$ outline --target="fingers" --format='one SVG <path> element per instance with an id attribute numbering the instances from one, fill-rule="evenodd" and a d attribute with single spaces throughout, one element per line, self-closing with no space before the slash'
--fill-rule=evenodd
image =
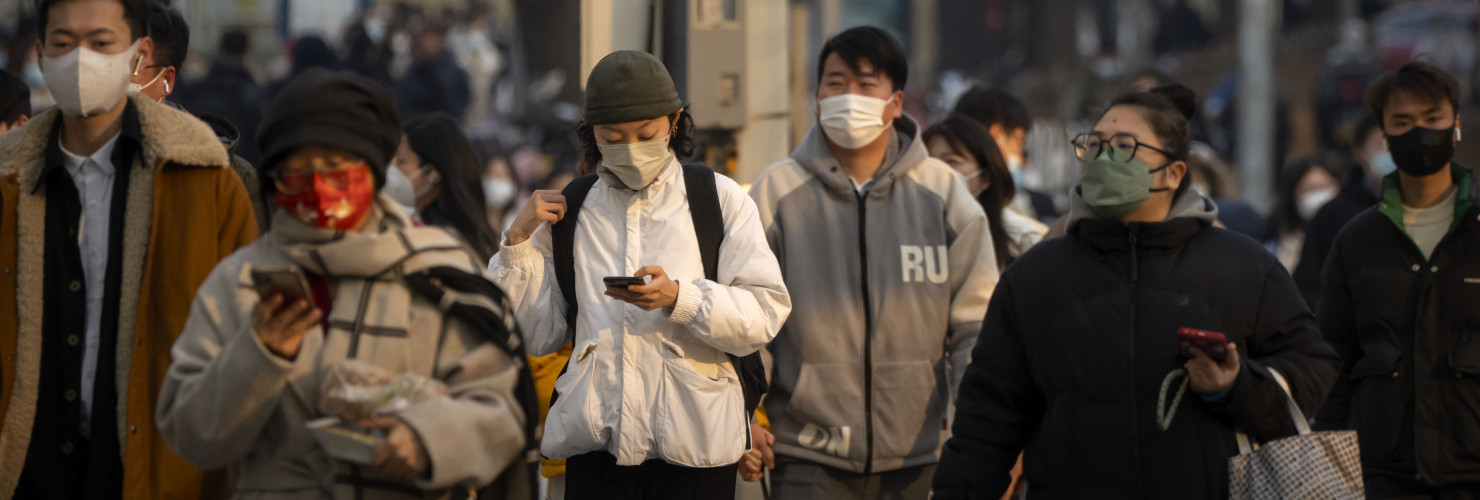
<path id="1" fill-rule="evenodd" d="M 741 457 L 738 468 L 742 479 L 748 482 L 753 482 L 759 480 L 763 475 L 763 470 L 761 469 L 762 461 L 757 450 L 751 450 Z"/>
<path id="2" fill-rule="evenodd" d="M 302 336 L 316 323 L 322 318 L 322 311 L 315 306 L 312 310 L 307 311 L 292 323 L 288 325 L 288 329 L 285 332 L 289 338 Z"/>
<path id="3" fill-rule="evenodd" d="M 1220 366 L 1225 371 L 1238 371 L 1240 364 L 1240 359 L 1236 344 L 1232 343 L 1228 343 L 1225 348 L 1226 356 Z"/>
<path id="4" fill-rule="evenodd" d="M 775 460 L 774 449 L 770 444 L 760 450 L 761 454 L 761 459 L 767 469 L 775 469 Z"/>
<path id="5" fill-rule="evenodd" d="M 654 279 L 649 281 L 655 281 L 660 278 L 666 278 L 666 274 L 661 266 L 644 266 L 636 271 L 634 274 L 635 277 L 654 276 Z"/>

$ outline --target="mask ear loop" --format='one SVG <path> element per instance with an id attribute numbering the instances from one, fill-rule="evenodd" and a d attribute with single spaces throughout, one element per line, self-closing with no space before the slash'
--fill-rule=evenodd
<path id="1" fill-rule="evenodd" d="M 1165 170 L 1172 164 L 1177 161 L 1171 161 L 1164 165 L 1153 169 L 1148 171 L 1148 173 L 1153 174 Z M 1159 188 L 1152 188 L 1148 190 L 1154 193 L 1164 191 L 1168 191 L 1172 188 L 1166 187 Z"/>

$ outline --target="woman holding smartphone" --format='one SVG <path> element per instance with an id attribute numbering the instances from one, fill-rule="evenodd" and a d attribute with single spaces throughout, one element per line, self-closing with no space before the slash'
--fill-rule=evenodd
<path id="1" fill-rule="evenodd" d="M 571 341 L 575 346 L 565 372 L 555 383 L 555 400 L 548 411 L 542 445 L 544 457 L 566 459 L 565 496 L 574 499 L 704 499 L 734 496 L 737 463 L 748 446 L 748 415 L 736 358 L 752 354 L 775 337 L 791 308 L 778 263 L 765 238 L 754 201 L 733 181 L 701 166 L 683 166 L 678 160 L 693 153 L 693 123 L 665 67 L 655 56 L 639 51 L 617 51 L 603 58 L 589 74 L 583 122 L 578 131 L 587 162 L 597 173 L 574 180 L 562 191 L 536 190 L 504 236 L 503 246 L 489 264 L 488 274 L 509 293 L 533 355 L 549 354 Z M 706 231 L 723 232 L 710 278 L 700 237 Z M 717 220 L 701 227 L 698 207 L 711 206 Z M 713 180 L 705 193 L 696 190 L 704 179 Z M 573 272 L 563 284 L 561 265 Z"/>
<path id="2" fill-rule="evenodd" d="M 1071 141 L 1082 168 L 1081 184 L 1072 191 L 1067 236 L 1039 243 L 1006 270 L 992 298 L 981 336 L 959 392 L 952 439 L 946 444 L 934 483 L 935 499 L 994 498 L 1004 493 L 1018 450 L 1025 450 L 1024 474 L 1033 498 L 1222 499 L 1228 492 L 1228 458 L 1237 454 L 1236 428 L 1261 441 L 1294 434 L 1281 389 L 1266 369 L 1275 369 L 1289 381 L 1294 398 L 1305 412 L 1315 411 L 1333 382 L 1339 365 L 1284 268 L 1255 241 L 1215 227 L 1216 205 L 1190 188 L 1188 124 L 1196 98 L 1187 88 L 1175 84 L 1117 98 L 1101 115 L 1093 130 Z M 1164 392 L 1162 383 L 1186 373 L 1188 398 L 1178 397 L 1177 382 Z M 1158 405 L 1163 399 L 1175 418 L 1158 419 Z M 1178 354 L 1184 337 L 1193 348 Z"/>
<path id="3" fill-rule="evenodd" d="M 482 276 L 482 260 L 453 235 L 433 227 L 415 227 L 394 200 L 379 193 L 401 134 L 390 91 L 363 77 L 320 70 L 306 70 L 286 87 L 267 114 L 258 138 L 264 153 L 263 184 L 275 207 L 272 230 L 221 262 L 201 286 L 184 329 L 172 349 L 173 363 L 164 378 L 157 410 L 162 436 L 183 457 L 201 470 L 235 467 L 235 498 L 425 498 L 482 488 L 500 478 L 492 498 L 533 498 L 534 479 L 525 465 L 525 445 L 532 435 L 533 392 L 512 318 L 499 304 L 502 297 Z M 321 444 L 317 423 L 348 398 L 326 388 L 326 383 L 343 383 L 369 371 L 393 377 L 409 374 L 440 382 L 447 391 L 415 399 L 392 412 L 347 412 L 367 417 L 334 425 L 335 430 L 379 437 L 371 449 Z M 366 384 L 366 391 L 390 387 Z"/>

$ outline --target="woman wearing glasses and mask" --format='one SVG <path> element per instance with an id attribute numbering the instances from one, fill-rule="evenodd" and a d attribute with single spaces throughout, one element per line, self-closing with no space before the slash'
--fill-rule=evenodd
<path id="1" fill-rule="evenodd" d="M 1081 183 L 1072 191 L 1067 236 L 1039 243 L 1005 271 L 991 301 L 981 336 L 960 389 L 952 437 L 946 445 L 934 483 L 935 499 L 996 498 L 1005 490 L 1018 450 L 1025 450 L 1023 473 L 1032 498 L 1224 499 L 1228 494 L 1228 458 L 1237 454 L 1236 429 L 1261 442 L 1295 433 L 1281 389 L 1267 368 L 1283 375 L 1302 411 L 1314 412 L 1333 383 L 1339 364 L 1282 265 L 1255 241 L 1215 227 L 1216 205 L 1190 188 L 1188 123 L 1196 98 L 1187 88 L 1175 84 L 1117 98 L 1101 115 L 1093 130 L 1071 141 L 1081 164 Z M 1222 333 L 1224 341 L 1206 340 L 1184 353 L 1178 352 L 1182 330 Z"/>
<path id="2" fill-rule="evenodd" d="M 172 349 L 173 362 L 163 382 L 157 413 L 163 437 L 176 452 L 201 470 L 235 467 L 235 498 L 428 498 L 485 487 L 501 475 L 492 498 L 532 498 L 534 478 L 525 465 L 525 444 L 533 437 L 533 390 L 512 318 L 501 306 L 503 295 L 481 276 L 482 259 L 451 234 L 433 227 L 415 227 L 394 200 L 383 194 L 388 163 L 402 137 L 390 91 L 363 77 L 313 68 L 298 76 L 285 88 L 266 115 L 258 140 L 264 153 L 264 186 L 275 208 L 272 230 L 220 263 L 200 288 L 184 329 Z M 441 383 L 394 408 L 378 407 L 375 397 L 354 397 L 356 390 L 335 390 L 335 385 L 355 387 L 363 394 L 397 390 L 385 379 L 413 375 Z M 328 415 L 344 420 L 331 428 L 376 437 L 330 440 L 308 426 Z M 347 401 L 362 410 L 347 412 Z"/>

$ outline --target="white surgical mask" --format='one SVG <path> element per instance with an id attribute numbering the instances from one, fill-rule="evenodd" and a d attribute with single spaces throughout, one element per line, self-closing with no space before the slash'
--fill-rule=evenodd
<path id="1" fill-rule="evenodd" d="M 59 57 L 45 57 L 41 66 L 45 80 L 59 109 L 68 116 L 92 116 L 112 109 L 124 96 L 133 73 L 133 59 L 141 42 L 136 40 L 126 51 L 111 55 L 99 53 L 81 46 Z"/>
<path id="2" fill-rule="evenodd" d="M 1310 221 L 1322 207 L 1336 197 L 1337 193 L 1337 189 L 1330 187 L 1307 193 L 1297 201 L 1297 212 L 1303 220 Z"/>
<path id="3" fill-rule="evenodd" d="M 390 165 L 386 170 L 386 180 L 381 191 L 405 208 L 408 214 L 414 214 L 416 206 L 416 190 L 409 178 L 404 175 L 399 168 Z"/>
<path id="4" fill-rule="evenodd" d="M 484 178 L 483 183 L 486 205 L 490 207 L 498 208 L 507 206 L 515 197 L 517 189 L 513 182 L 507 179 L 497 178 Z"/>
<path id="5" fill-rule="evenodd" d="M 602 157 L 602 165 L 615 175 L 630 189 L 641 190 L 653 182 L 668 162 L 671 155 L 668 145 L 671 135 L 648 141 L 629 144 L 597 145 Z"/>
<path id="6" fill-rule="evenodd" d="M 826 136 L 839 146 L 848 149 L 859 149 L 871 143 L 889 127 L 883 116 L 886 107 L 893 99 L 886 100 L 855 94 L 843 94 L 818 101 L 820 112 L 819 120 Z"/>
<path id="7" fill-rule="evenodd" d="M 1395 171 L 1397 167 L 1389 151 L 1384 150 L 1373 155 L 1369 160 L 1369 167 L 1372 173 L 1379 177 L 1384 177 Z"/>

